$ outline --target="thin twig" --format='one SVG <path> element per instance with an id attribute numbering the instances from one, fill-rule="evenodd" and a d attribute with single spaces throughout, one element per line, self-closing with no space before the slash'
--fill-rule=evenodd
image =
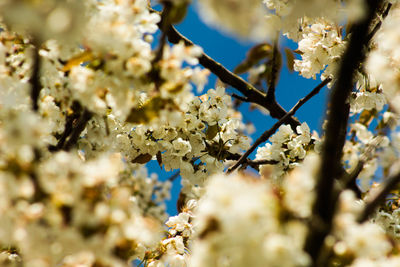
<path id="1" fill-rule="evenodd" d="M 356 180 L 359 174 L 360 174 L 364 167 L 365 163 L 373 158 L 373 154 L 375 150 L 384 139 L 382 136 L 379 136 L 373 140 L 367 147 L 364 152 L 360 155 L 359 160 L 356 166 L 352 172 L 348 173 L 343 170 L 344 171 L 344 175 L 340 178 L 341 181 L 344 185 L 344 189 L 350 189 L 354 191 L 356 193 L 357 197 L 361 198 L 361 192 L 359 188 L 356 183 Z"/>
<path id="2" fill-rule="evenodd" d="M 245 163 L 251 166 L 260 165 L 273 165 L 279 163 L 279 161 L 273 160 L 249 160 Z"/>
<path id="3" fill-rule="evenodd" d="M 248 166 L 249 166 L 257 171 L 259 171 L 259 167 L 263 165 L 275 165 L 279 163 L 279 161 L 271 160 L 251 160 L 247 159 L 245 163 L 242 164 L 242 168 L 244 169 Z"/>
<path id="4" fill-rule="evenodd" d="M 333 216 L 337 199 L 335 198 L 334 189 L 334 181 L 342 172 L 341 160 L 349 114 L 349 106 L 347 101 L 352 90 L 354 82 L 353 78 L 357 68 L 365 60 L 365 53 L 364 46 L 367 41 L 368 31 L 369 27 L 375 16 L 378 7 L 379 1 L 375 0 L 369 0 L 368 3 L 366 17 L 354 25 L 348 46 L 342 58 L 341 64 L 337 76 L 338 78 L 333 87 L 330 98 L 330 109 L 328 114 L 326 131 L 316 189 L 316 198 L 313 208 L 313 221 L 305 242 L 305 250 L 311 257 L 314 266 L 324 266 L 324 262 L 319 262 L 319 255 L 324 243 L 325 238 L 331 230 Z"/>
<path id="5" fill-rule="evenodd" d="M 167 179 L 168 181 L 172 182 L 179 177 L 180 173 L 180 171 L 177 171 L 176 173 L 171 176 Z"/>
<path id="6" fill-rule="evenodd" d="M 400 183 L 400 173 L 397 173 L 397 174 L 390 177 L 386 179 L 385 180 L 380 186 L 380 188 L 378 192 L 376 192 L 374 196 L 367 202 L 365 207 L 358 220 L 359 224 L 367 220 L 368 218 L 385 199 L 386 197 L 395 186 L 399 183 Z"/>
<path id="7" fill-rule="evenodd" d="M 233 92 L 231 96 L 243 102 L 249 102 L 249 99 L 246 97 L 241 96 L 234 93 Z"/>
<path id="8" fill-rule="evenodd" d="M 363 169 L 366 163 L 374 157 L 374 151 L 384 139 L 380 134 L 379 136 L 369 143 L 363 153 L 359 157 L 358 163 L 353 170 L 349 173 L 344 169 L 342 168 L 340 176 L 336 177 L 336 184 L 335 193 L 333 198 L 336 199 L 340 194 L 343 190 L 348 189 L 352 190 L 358 198 L 362 198 L 362 192 L 357 184 L 357 178 Z"/>
<path id="9" fill-rule="evenodd" d="M 239 91 L 248 98 L 248 100 L 261 106 L 267 109 L 270 113 L 271 117 L 275 118 L 280 119 L 288 113 L 273 99 L 267 99 L 266 93 L 262 92 L 246 81 L 239 76 L 233 73 L 227 69 L 220 63 L 216 61 L 203 52 L 199 58 L 199 63 L 216 75 L 221 81 L 231 86 Z M 170 25 L 166 31 L 166 33 L 170 42 L 176 44 L 182 41 L 188 46 L 194 45 L 192 42 L 180 33 L 172 26 Z M 285 117 L 285 122 L 291 125 L 294 130 L 300 123 L 296 118 L 289 116 Z"/>
<path id="10" fill-rule="evenodd" d="M 248 167 L 246 166 L 249 166 L 257 171 L 259 171 L 259 166 L 264 165 L 274 165 L 279 163 L 279 161 L 271 160 L 254 160 L 246 159 L 246 163 L 245 161 L 242 165 L 243 170 L 244 169 Z M 225 160 L 231 160 L 236 161 L 240 159 L 241 155 L 237 153 L 234 153 L 226 152 L 227 154 L 227 158 L 226 156 Z"/>
<path id="11" fill-rule="evenodd" d="M 275 132 L 281 125 L 285 123 L 286 119 L 290 116 L 294 115 L 297 110 L 310 99 L 315 95 L 327 84 L 331 81 L 331 78 L 327 78 L 317 86 L 306 96 L 298 101 L 294 107 L 284 116 L 277 122 L 268 130 L 263 133 L 254 143 L 240 158 L 232 167 L 228 169 L 227 173 L 231 173 L 232 172 L 240 166 L 247 158 L 259 145 L 267 140 L 271 135 L 275 133 Z"/>

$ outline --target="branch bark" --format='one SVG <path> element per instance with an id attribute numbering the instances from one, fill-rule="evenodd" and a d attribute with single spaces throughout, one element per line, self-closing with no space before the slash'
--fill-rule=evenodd
<path id="1" fill-rule="evenodd" d="M 380 190 L 367 202 L 365 207 L 358 220 L 359 224 L 365 221 L 369 218 L 369 216 L 373 214 L 377 207 L 384 201 L 386 197 L 395 186 L 400 183 L 400 173 L 397 173 L 397 174 L 390 177 L 385 180 L 380 186 Z"/>
<path id="2" fill-rule="evenodd" d="M 279 33 L 275 38 L 274 46 L 273 48 L 272 65 L 270 78 L 268 81 L 268 89 L 266 98 L 270 101 L 275 101 L 275 90 L 279 74 L 280 65 L 279 67 L 279 61 L 281 61 L 281 55 L 279 55 L 279 46 L 278 48 Z"/>
<path id="3" fill-rule="evenodd" d="M 213 59 L 205 53 L 203 53 L 199 58 L 199 63 L 216 75 L 221 81 L 231 86 L 241 92 L 248 100 L 248 101 L 259 105 L 267 109 L 270 113 L 271 117 L 278 119 L 283 117 L 288 113 L 276 102 L 275 98 L 267 98 L 267 94 L 259 90 L 239 76 L 226 69 L 222 64 Z M 166 30 L 166 34 L 170 43 L 176 44 L 182 41 L 188 46 L 195 45 L 190 40 L 177 31 L 171 24 Z M 300 123 L 297 119 L 291 116 L 286 116 L 284 123 L 289 123 L 294 130 Z"/>
<path id="4" fill-rule="evenodd" d="M 364 167 L 365 162 L 362 160 L 360 160 L 357 164 L 357 165 L 353 171 L 345 176 L 344 181 L 343 180 L 345 188 L 352 190 L 356 195 L 359 199 L 360 197 L 361 199 L 362 193 L 360 189 L 357 185 L 356 180 L 359 174 L 360 174 Z"/>
<path id="5" fill-rule="evenodd" d="M 73 130 L 72 131 L 70 136 L 63 146 L 63 150 L 69 151 L 77 142 L 79 138 L 81 133 L 86 127 L 87 122 L 91 119 L 92 115 L 92 113 L 88 110 L 85 108 L 81 116 L 77 122 Z"/>
<path id="6" fill-rule="evenodd" d="M 311 256 L 314 266 L 323 266 L 323 263 L 317 261 L 325 239 L 331 230 L 334 211 L 336 200 L 334 196 L 334 180 L 339 177 L 342 169 L 341 163 L 342 151 L 344 145 L 349 114 L 349 106 L 347 101 L 353 87 L 353 82 L 355 71 L 364 60 L 365 56 L 364 46 L 368 41 L 368 30 L 371 23 L 375 16 L 378 7 L 379 1 L 375 0 L 368 0 L 366 14 L 364 19 L 355 24 L 350 39 L 348 46 L 342 58 L 341 64 L 337 76 L 338 78 L 333 87 L 330 98 L 330 108 L 327 119 L 327 125 L 325 139 L 322 153 L 322 157 L 316 189 L 316 199 L 313 208 L 313 222 L 305 243 L 305 250 Z"/>
<path id="7" fill-rule="evenodd" d="M 38 103 L 41 87 L 42 87 L 40 81 L 40 71 L 41 59 L 39 53 L 39 47 L 36 45 L 34 45 L 33 52 L 33 58 L 32 73 L 29 82 L 31 86 L 31 94 L 32 108 L 34 111 L 38 111 L 39 107 Z"/>
<path id="8" fill-rule="evenodd" d="M 244 163 L 249 155 L 262 143 L 268 140 L 268 139 L 281 125 L 285 123 L 286 119 L 290 116 L 294 115 L 297 110 L 305 103 L 314 96 L 327 84 L 331 81 L 331 78 L 327 78 L 311 91 L 308 95 L 303 98 L 299 100 L 293 108 L 268 130 L 263 133 L 253 144 L 240 158 L 232 167 L 228 169 L 227 173 L 231 173 L 232 172 L 236 169 L 243 163 Z"/>

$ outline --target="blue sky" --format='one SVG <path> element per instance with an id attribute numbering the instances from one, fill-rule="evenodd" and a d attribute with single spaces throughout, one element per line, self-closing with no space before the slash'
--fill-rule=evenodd
<path id="1" fill-rule="evenodd" d="M 196 44 L 202 47 L 207 54 L 230 70 L 232 70 L 244 59 L 249 48 L 256 44 L 238 39 L 231 35 L 224 33 L 206 25 L 202 22 L 197 13 L 195 3 L 189 7 L 188 13 L 184 21 L 176 26 L 179 31 Z M 276 94 L 277 101 L 288 111 L 298 100 L 304 96 L 320 83 L 320 80 L 305 79 L 301 77 L 296 73 L 290 73 L 284 64 L 277 87 Z M 317 130 L 320 134 L 320 129 L 325 109 L 325 105 L 329 89 L 325 88 L 320 93 L 308 102 L 296 113 L 296 117 L 302 122 L 307 122 L 311 130 Z M 257 131 L 250 137 L 254 140 L 258 138 L 262 133 L 273 125 L 277 121 L 257 111 L 250 111 L 247 105 L 242 105 L 241 113 L 245 113 L 245 117 L 254 123 Z M 170 215 L 176 214 L 176 209 L 175 205 L 179 192 L 179 185 L 180 181 L 176 180 L 173 187 L 171 200 L 168 203 L 167 208 Z M 151 168 L 151 171 L 156 171 L 161 179 L 166 179 L 177 171 L 173 171 L 168 173 L 162 172 L 155 162 L 154 164 L 155 168 Z M 296 44 L 286 39 L 280 39 L 281 52 L 284 47 L 297 48 Z M 211 74 L 209 78 L 209 82 L 204 91 L 214 87 L 216 79 L 215 75 Z M 228 92 L 239 93 L 233 89 L 228 89 Z"/>

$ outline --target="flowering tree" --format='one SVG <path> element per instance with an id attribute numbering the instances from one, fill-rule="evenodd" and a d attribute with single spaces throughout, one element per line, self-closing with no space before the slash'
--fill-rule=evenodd
<path id="1" fill-rule="evenodd" d="M 231 72 L 176 30 L 173 25 L 184 19 L 190 0 L 161 0 L 157 3 L 146 0 L 1 0 L 0 6 L 0 266 L 44 267 L 49 266 L 168 266 L 172 267 L 267 266 L 400 266 L 400 116 L 400 3 L 395 0 L 197 0 L 198 9 L 206 22 L 232 34 L 260 42 L 249 51 L 246 59 Z M 275 100 L 275 90 L 282 64 L 280 42 L 285 36 L 298 44 L 297 50 L 286 49 L 287 66 L 306 78 L 320 78 L 322 82 L 287 111 Z M 323 130 L 319 135 L 294 116 L 296 111 L 326 85 L 330 95 Z M 277 121 L 253 143 L 237 106 L 246 101 L 267 112 Z M 179 215 L 168 217 L 165 211 L 165 200 L 169 198 L 171 182 L 177 175 L 163 182 L 147 171 L 146 164 L 154 159 L 164 170 L 179 170 L 182 186 L 177 205 Z M 220 86 L 202 93 L 209 75 L 217 75 Z M 231 96 L 224 91 L 229 87 L 236 92 Z M 255 159 L 249 158 L 256 151 Z"/>

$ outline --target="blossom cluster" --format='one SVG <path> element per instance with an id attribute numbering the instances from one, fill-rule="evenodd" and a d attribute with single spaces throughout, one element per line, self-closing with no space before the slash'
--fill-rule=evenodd
<path id="1" fill-rule="evenodd" d="M 238 0 L 200 0 L 198 3 L 200 14 L 206 22 L 214 26 L 235 34 L 243 38 L 249 38 L 255 40 L 263 40 L 266 35 L 275 34 L 275 28 L 264 18 L 266 11 L 261 1 L 257 0 L 242 1 Z"/>
<path id="2" fill-rule="evenodd" d="M 180 107 L 183 113 L 173 114 L 165 114 L 170 117 L 165 122 L 161 119 L 149 126 L 139 125 L 132 130 L 130 134 L 131 147 L 129 152 L 133 161 L 141 155 L 147 154 L 157 157 L 159 161 L 167 171 L 175 169 L 179 169 L 182 176 L 185 190 L 187 185 L 190 193 L 192 186 L 202 186 L 209 175 L 224 170 L 223 161 L 235 154 L 249 147 L 249 138 L 244 135 L 244 125 L 241 121 L 241 115 L 232 109 L 232 104 L 230 96 L 226 95 L 224 88 L 219 87 L 215 90 L 211 88 L 206 94 L 199 97 L 193 97 L 191 101 L 184 106 Z"/>
<path id="3" fill-rule="evenodd" d="M 145 0 L 57 0 L 35 1 L 3 0 L 0 6 L 0 266 L 62 267 L 81 266 L 131 266 L 134 259 L 138 265 L 151 267 L 220 266 L 310 266 L 315 260 L 306 248 L 310 231 L 319 221 L 314 216 L 319 186 L 325 175 L 319 169 L 325 136 L 311 131 L 307 123 L 282 125 L 257 152 L 255 160 L 245 159 L 242 167 L 252 166 L 260 173 L 236 171 L 229 175 L 223 174 L 227 167 L 250 147 L 250 132 L 225 88 L 220 86 L 204 91 L 211 71 L 199 68 L 199 57 L 206 58 L 201 48 L 183 41 L 169 44 L 162 26 L 169 19 L 150 7 L 153 2 Z M 382 24 L 383 14 L 376 17 L 376 36 L 365 45 L 367 59 L 355 72 L 355 88 L 343 108 L 349 108 L 349 127 L 342 153 L 342 174 L 346 179 L 356 173 L 355 190 L 344 189 L 339 177 L 334 181 L 332 198 L 338 200 L 332 208 L 332 220 L 329 231 L 322 246 L 320 260 L 335 266 L 396 266 L 400 264 L 398 249 L 400 237 L 400 190 L 393 188 L 391 197 L 366 221 L 360 221 L 362 213 L 383 186 L 386 178 L 400 172 L 399 96 L 399 39 L 400 6 L 398 1 L 382 1 L 392 10 Z M 352 34 L 341 26 L 343 18 L 354 24 L 365 15 L 363 1 L 355 0 L 294 1 L 282 0 L 198 0 L 200 12 L 210 23 L 246 38 L 264 41 L 253 52 L 261 52 L 261 60 L 268 59 L 266 64 L 249 64 L 250 80 L 263 87 L 258 75 L 269 75 L 271 65 L 276 64 L 279 45 L 272 46 L 265 42 L 282 34 L 299 44 L 295 51 L 302 59 L 293 59 L 293 69 L 306 78 L 331 78 L 335 82 L 339 63 Z M 170 198 L 172 179 L 163 180 L 147 171 L 146 164 L 153 162 L 166 171 L 178 170 L 182 180 L 177 207 L 179 214 L 168 216 L 165 201 Z M 186 7 L 187 1 L 160 1 L 166 8 Z M 163 31 L 158 42 L 153 41 L 159 31 Z M 230 78 L 236 75 L 225 70 Z"/>
<path id="4" fill-rule="evenodd" d="M 391 104 L 398 112 L 399 108 L 399 69 L 400 63 L 399 52 L 399 48 L 398 44 L 400 39 L 400 33 L 397 26 L 400 20 L 399 4 L 396 2 L 395 7 L 382 24 L 382 29 L 377 34 L 374 39 L 374 48 L 367 60 L 366 67 L 368 74 L 372 76 L 370 80 L 375 81 L 381 85 L 381 89 L 390 101 Z"/>
<path id="5" fill-rule="evenodd" d="M 277 163 L 272 168 L 272 175 L 275 180 L 280 181 L 282 177 L 288 170 L 292 169 L 296 166 L 306 157 L 307 151 L 315 149 L 318 149 L 319 140 L 318 136 L 314 136 L 310 133 L 310 129 L 306 123 L 304 123 L 296 128 L 297 132 L 296 134 L 289 125 L 284 125 L 280 126 L 277 132 L 268 140 L 272 143 L 268 143 L 264 146 L 257 149 L 256 160 L 263 160 L 276 161 Z M 260 174 L 266 173 L 270 176 L 271 170 L 271 166 L 267 165 L 260 166 Z"/>
<path id="6" fill-rule="evenodd" d="M 196 232 L 192 247 L 192 253 L 189 266 L 243 266 L 247 264 L 254 266 L 275 266 L 278 262 L 286 266 L 307 266 L 309 259 L 302 249 L 304 238 L 305 228 L 300 224 L 294 221 L 282 223 L 279 218 L 282 211 L 279 204 L 279 197 L 274 190 L 273 186 L 266 180 L 257 180 L 253 178 L 238 175 L 229 177 L 217 176 L 212 178 L 207 186 L 205 194 L 199 202 L 195 214 L 195 218 L 193 222 Z"/>

